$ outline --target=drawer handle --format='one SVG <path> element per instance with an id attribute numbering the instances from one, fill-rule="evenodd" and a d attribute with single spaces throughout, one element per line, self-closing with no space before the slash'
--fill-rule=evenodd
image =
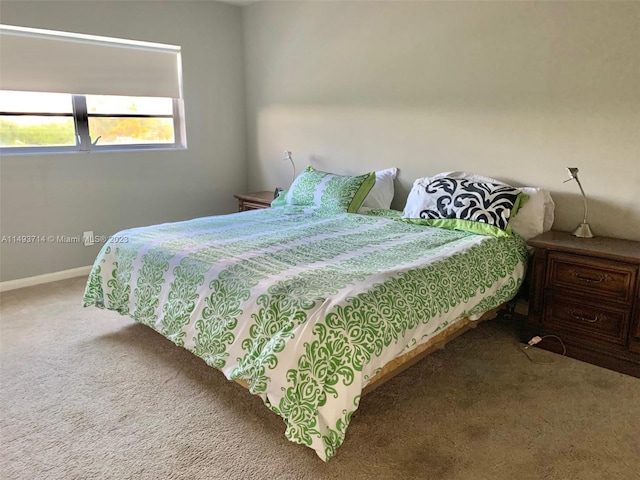
<path id="1" fill-rule="evenodd" d="M 571 314 L 575 319 L 585 321 L 590 323 L 594 323 L 598 321 L 598 315 L 593 316 L 595 317 L 590 317 L 577 314 L 575 311 L 571 310 L 570 312 Z"/>
<path id="2" fill-rule="evenodd" d="M 605 280 L 605 276 L 604 275 L 600 275 L 596 278 L 582 275 L 579 273 L 574 271 L 574 276 L 579 280 L 589 283 L 596 284 L 600 283 Z"/>

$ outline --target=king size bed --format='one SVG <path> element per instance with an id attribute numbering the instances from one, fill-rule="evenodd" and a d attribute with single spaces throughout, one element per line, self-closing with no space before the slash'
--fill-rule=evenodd
<path id="1" fill-rule="evenodd" d="M 267 407 L 284 419 L 287 439 L 311 447 L 323 461 L 332 457 L 344 440 L 347 427 L 363 393 L 413 362 L 421 355 L 445 343 L 514 297 L 521 285 L 527 261 L 526 243 L 520 234 L 482 234 L 464 229 L 436 226 L 426 218 L 410 218 L 406 213 L 383 208 L 360 208 L 376 180 L 373 173 L 340 193 L 341 199 L 327 203 L 327 195 L 335 195 L 329 184 L 335 179 L 299 178 L 272 208 L 197 219 L 121 231 L 101 249 L 90 274 L 83 299 L 84 305 L 110 309 L 148 326 L 261 397 Z M 321 185 L 321 192 L 310 193 L 309 184 Z M 317 177 L 324 173 L 313 171 L 306 177 Z"/>

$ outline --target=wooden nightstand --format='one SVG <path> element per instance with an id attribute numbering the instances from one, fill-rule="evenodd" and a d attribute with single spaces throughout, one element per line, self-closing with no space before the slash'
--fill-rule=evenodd
<path id="1" fill-rule="evenodd" d="M 522 335 L 524 343 L 536 335 L 557 335 L 565 344 L 569 356 L 638 377 L 640 377 L 640 242 L 602 237 L 588 239 L 575 237 L 565 232 L 549 231 L 528 241 L 535 250 L 532 266 L 529 312 Z M 552 337 L 538 345 L 543 348 L 561 353 L 561 345 Z"/>
<path id="2" fill-rule="evenodd" d="M 274 191 L 260 191 L 258 192 L 243 194 L 235 194 L 234 197 L 238 199 L 239 205 L 239 211 L 245 211 L 249 210 L 269 208 L 274 198 Z"/>

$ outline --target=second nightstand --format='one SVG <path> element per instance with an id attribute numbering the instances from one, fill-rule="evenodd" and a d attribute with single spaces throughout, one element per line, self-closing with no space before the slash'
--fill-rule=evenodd
<path id="1" fill-rule="evenodd" d="M 260 191 L 246 194 L 235 194 L 234 197 L 238 199 L 239 205 L 239 211 L 245 211 L 249 210 L 269 208 L 274 198 L 274 191 Z"/>
<path id="2" fill-rule="evenodd" d="M 640 242 L 602 237 L 588 238 L 577 238 L 566 232 L 549 231 L 528 241 L 535 250 L 532 270 L 529 312 L 522 339 L 525 343 L 534 335 L 555 335 L 562 339 L 567 348 L 567 355 L 640 378 Z M 558 352 L 560 345 L 553 338 L 539 346 Z"/>

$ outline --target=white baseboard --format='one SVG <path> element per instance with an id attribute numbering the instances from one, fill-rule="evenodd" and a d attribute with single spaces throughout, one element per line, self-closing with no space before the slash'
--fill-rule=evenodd
<path id="1" fill-rule="evenodd" d="M 86 275 L 90 273 L 92 266 L 90 265 L 41 275 L 40 275 L 19 279 L 0 282 L 0 292 L 42 284 Z"/>

